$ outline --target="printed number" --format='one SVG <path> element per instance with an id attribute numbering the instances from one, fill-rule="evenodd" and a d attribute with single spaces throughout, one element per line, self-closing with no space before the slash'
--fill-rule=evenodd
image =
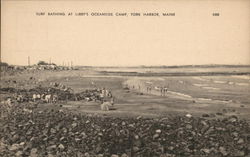
<path id="1" fill-rule="evenodd" d="M 212 15 L 215 16 L 219 16 L 221 14 L 217 13 L 213 13 Z"/>

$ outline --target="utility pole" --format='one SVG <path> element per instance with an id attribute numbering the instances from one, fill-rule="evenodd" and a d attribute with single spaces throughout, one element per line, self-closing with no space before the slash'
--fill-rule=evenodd
<path id="1" fill-rule="evenodd" d="M 30 66 L 30 56 L 28 56 L 28 66 Z"/>

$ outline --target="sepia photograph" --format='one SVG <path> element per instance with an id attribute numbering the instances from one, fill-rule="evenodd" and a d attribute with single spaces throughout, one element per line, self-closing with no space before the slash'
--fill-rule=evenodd
<path id="1" fill-rule="evenodd" d="M 117 1 L 91 0 L 1 0 L 1 35 L 0 76 L 0 157 L 7 157 L 250 157 L 250 0 L 245 0 L 143 0 L 123 0 Z"/>

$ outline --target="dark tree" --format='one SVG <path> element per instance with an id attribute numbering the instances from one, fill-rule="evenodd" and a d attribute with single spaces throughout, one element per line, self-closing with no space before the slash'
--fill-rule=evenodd
<path id="1" fill-rule="evenodd" d="M 39 61 L 37 65 L 47 65 L 49 64 L 44 61 Z"/>
<path id="2" fill-rule="evenodd" d="M 0 62 L 0 66 L 8 66 L 8 63 L 2 62 Z"/>

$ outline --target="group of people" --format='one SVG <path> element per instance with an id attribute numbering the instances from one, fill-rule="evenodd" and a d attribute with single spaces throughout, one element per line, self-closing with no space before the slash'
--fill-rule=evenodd
<path id="1" fill-rule="evenodd" d="M 168 89 L 165 85 L 164 87 L 160 87 L 161 96 L 165 96 L 168 90 Z"/>
<path id="2" fill-rule="evenodd" d="M 60 83 L 54 82 L 56 83 L 50 83 L 50 87 L 46 87 L 44 88 L 40 85 L 36 88 L 28 90 L 20 90 L 15 92 L 12 97 L 8 99 L 9 101 L 7 102 L 15 102 L 15 101 L 19 103 L 26 102 L 38 102 L 54 103 L 58 102 L 59 98 L 58 92 L 60 91 L 66 93 L 71 89 Z M 29 79 L 33 79 L 32 77 Z M 55 87 L 57 88 L 54 88 Z"/>
<path id="3" fill-rule="evenodd" d="M 15 100 L 20 103 L 24 102 L 33 101 L 31 102 L 36 102 L 40 101 L 48 103 L 56 103 L 58 100 L 58 95 L 56 94 L 52 94 L 48 92 L 46 92 L 42 94 L 38 93 L 33 93 L 32 95 L 28 94 L 22 94 L 20 93 L 15 96 Z"/>
<path id="4" fill-rule="evenodd" d="M 114 105 L 114 98 L 111 92 L 112 91 L 105 88 L 106 87 L 100 88 L 98 88 L 96 84 L 95 85 L 95 81 L 94 83 L 92 80 L 91 85 L 94 86 L 95 90 L 99 93 L 98 98 L 101 102 L 101 105 L 100 106 L 102 111 L 109 111 Z"/>
<path id="5" fill-rule="evenodd" d="M 155 86 L 155 90 L 156 90 L 160 92 L 160 96 L 166 96 L 166 94 L 168 90 L 169 89 L 165 86 L 162 86 L 158 87 L 160 86 Z"/>
<path id="6" fill-rule="evenodd" d="M 33 100 L 34 102 L 42 100 L 43 102 L 50 103 L 56 103 L 58 100 L 58 95 L 56 94 L 33 94 Z"/>
<path id="7" fill-rule="evenodd" d="M 69 87 L 67 87 L 61 83 L 56 82 L 52 82 L 51 84 L 50 82 L 50 86 L 51 86 L 58 89 L 65 91 L 73 91 L 73 89 Z"/>
<path id="8" fill-rule="evenodd" d="M 107 89 L 103 88 L 98 90 L 100 91 L 100 98 L 102 102 L 106 99 L 104 98 L 112 98 L 113 97 L 111 91 Z"/>
<path id="9" fill-rule="evenodd" d="M 160 96 L 166 96 L 168 89 L 168 87 L 166 86 L 155 86 L 154 89 L 155 91 L 159 91 L 160 92 Z M 144 90 L 140 84 L 136 85 L 131 85 L 131 87 L 127 84 L 125 84 L 125 89 L 129 89 L 131 88 L 136 90 L 136 89 L 141 92 L 144 91 Z M 146 87 L 146 93 L 151 94 L 153 89 L 152 83 L 149 84 L 150 83 L 146 82 L 147 84 L 145 85 Z"/>
<path id="10" fill-rule="evenodd" d="M 147 85 L 147 93 L 151 93 L 152 87 L 150 86 L 148 87 Z"/>

